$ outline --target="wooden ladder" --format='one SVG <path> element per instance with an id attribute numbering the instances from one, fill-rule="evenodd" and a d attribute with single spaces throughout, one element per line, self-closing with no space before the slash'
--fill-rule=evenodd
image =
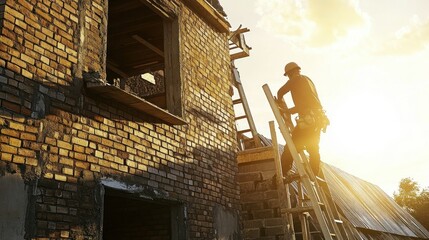
<path id="1" fill-rule="evenodd" d="M 244 114 L 239 116 L 235 116 L 236 126 L 238 127 L 238 121 L 245 119 L 247 120 L 247 128 L 242 129 L 237 129 L 237 139 L 239 143 L 241 150 L 245 150 L 246 146 L 258 147 L 262 147 L 261 141 L 257 132 L 255 124 L 250 110 L 244 90 L 241 82 L 239 72 L 232 62 L 231 66 L 233 75 L 233 84 L 236 88 L 238 93 L 238 98 L 233 100 L 233 106 L 241 105 L 243 110 Z M 250 133 L 252 137 L 247 137 L 243 134 Z"/>
<path id="2" fill-rule="evenodd" d="M 291 132 L 294 126 L 289 115 L 281 111 L 267 84 L 264 84 L 263 89 L 277 121 L 281 132 L 293 157 L 294 162 L 298 172 L 296 176 L 291 178 L 298 183 L 298 192 L 299 204 L 295 207 L 286 209 L 289 221 L 292 221 L 292 214 L 299 214 L 302 228 L 302 239 L 311 239 L 311 235 L 315 233 L 310 231 L 308 220 L 310 216 L 315 216 L 315 224 L 321 232 L 325 240 L 342 240 L 348 239 L 344 226 L 331 195 L 329 188 L 323 178 L 315 177 L 312 171 L 307 158 L 303 151 L 298 153 L 292 139 Z M 309 199 L 305 199 L 304 188 Z M 286 104 L 283 102 L 285 107 L 287 108 Z M 293 223 L 288 223 L 292 225 Z"/>

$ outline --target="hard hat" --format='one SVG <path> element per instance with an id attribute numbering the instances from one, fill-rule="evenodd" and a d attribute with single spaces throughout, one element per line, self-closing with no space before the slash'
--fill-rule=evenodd
<path id="1" fill-rule="evenodd" d="M 286 76 L 288 72 L 289 72 L 294 69 L 299 68 L 297 69 L 302 69 L 294 62 L 289 62 L 289 63 L 285 65 L 284 72 L 285 70 L 284 76 Z"/>

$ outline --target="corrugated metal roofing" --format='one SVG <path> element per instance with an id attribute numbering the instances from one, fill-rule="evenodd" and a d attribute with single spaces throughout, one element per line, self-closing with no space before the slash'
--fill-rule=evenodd
<path id="1" fill-rule="evenodd" d="M 389 196 L 377 186 L 356 177 L 328 164 L 323 164 L 322 168 L 324 172 L 326 180 L 333 196 L 334 200 L 344 215 L 351 223 L 354 227 L 399 235 L 428 239 L 429 237 L 429 232 L 407 212 L 402 208 Z"/>
<path id="2" fill-rule="evenodd" d="M 325 163 L 321 163 L 324 174 L 332 195 L 341 213 L 346 219 L 356 230 L 352 230 L 355 239 L 373 240 L 371 239 L 407 239 L 412 238 L 425 239 L 429 239 L 429 232 L 415 219 L 406 211 L 402 208 L 389 196 L 377 186 L 345 172 L 335 167 Z M 272 145 L 270 139 L 260 135 L 260 137 L 265 145 Z M 280 145 L 280 151 L 283 151 L 284 146 Z"/>

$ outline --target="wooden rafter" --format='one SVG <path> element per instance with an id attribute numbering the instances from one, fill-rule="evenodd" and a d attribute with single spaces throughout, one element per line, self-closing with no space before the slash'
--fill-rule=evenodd
<path id="1" fill-rule="evenodd" d="M 137 41 L 153 51 L 154 52 L 161 56 L 162 57 L 164 57 L 164 52 L 160 49 L 155 46 L 147 41 L 141 37 L 137 35 L 133 35 L 132 37 Z"/>
<path id="2" fill-rule="evenodd" d="M 229 35 L 230 47 L 230 51 L 236 49 L 240 49 L 241 51 L 233 53 L 232 52 L 230 56 L 232 61 L 233 60 L 249 56 L 251 48 L 246 44 L 244 36 L 244 33 L 250 31 L 248 28 L 241 28 L 241 24 L 238 29 L 234 31 L 231 31 Z"/>

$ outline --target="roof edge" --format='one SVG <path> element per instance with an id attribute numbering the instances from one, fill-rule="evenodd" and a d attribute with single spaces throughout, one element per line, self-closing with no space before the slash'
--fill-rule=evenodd
<path id="1" fill-rule="evenodd" d="M 229 30 L 231 26 L 229 23 L 214 7 L 204 0 L 183 0 L 183 2 L 193 10 L 202 18 L 221 32 L 225 33 L 229 33 Z"/>

